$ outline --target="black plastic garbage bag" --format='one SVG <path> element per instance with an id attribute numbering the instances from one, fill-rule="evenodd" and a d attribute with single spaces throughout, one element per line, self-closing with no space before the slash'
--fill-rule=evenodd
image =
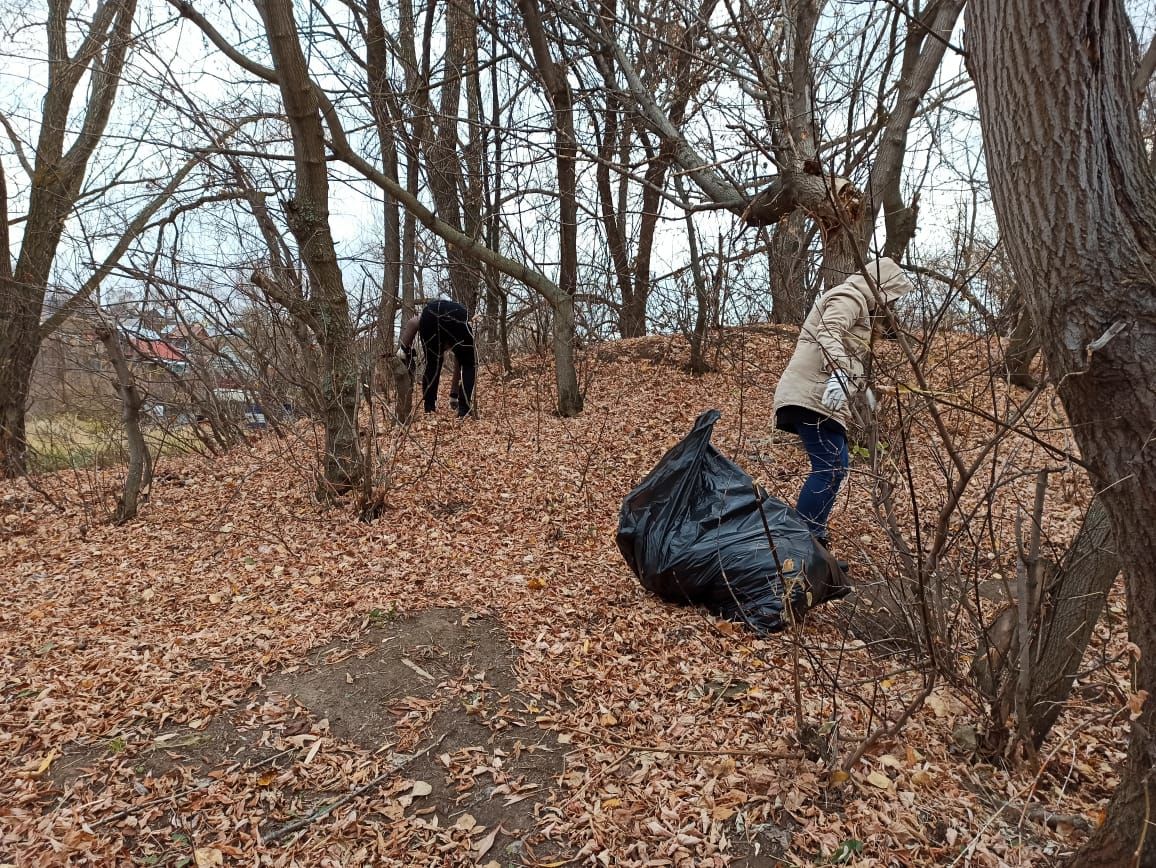
<path id="1" fill-rule="evenodd" d="M 758 633 L 770 633 L 785 629 L 792 617 L 801 618 L 810 606 L 846 595 L 851 588 L 839 566 L 813 537 L 794 509 L 772 497 L 745 472 L 710 444 L 711 433 L 721 413 L 713 409 L 700 415 L 689 435 L 668 451 L 644 480 L 626 496 L 621 506 L 617 545 L 643 586 L 669 602 L 703 605 L 722 617 L 743 622 Z M 793 612 L 784 610 L 788 600 Z"/>

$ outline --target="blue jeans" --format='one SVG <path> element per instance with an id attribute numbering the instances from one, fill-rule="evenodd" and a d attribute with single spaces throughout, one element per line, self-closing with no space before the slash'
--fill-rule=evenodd
<path id="1" fill-rule="evenodd" d="M 849 455 L 846 431 L 838 422 L 814 414 L 815 421 L 801 421 L 794 427 L 802 441 L 810 460 L 812 470 L 804 482 L 798 498 L 796 509 L 814 535 L 826 543 L 828 536 L 827 522 L 849 465 Z"/>

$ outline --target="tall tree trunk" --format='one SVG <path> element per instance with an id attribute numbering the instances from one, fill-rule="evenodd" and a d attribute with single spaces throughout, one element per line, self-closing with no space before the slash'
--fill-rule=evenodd
<path id="1" fill-rule="evenodd" d="M 641 337 L 647 333 L 646 313 L 651 287 L 651 267 L 656 231 L 664 199 L 662 194 L 671 157 L 661 145 L 656 153 L 652 154 L 644 178 L 645 183 L 642 192 L 642 202 L 632 280 L 632 291 L 629 298 L 623 298 L 621 322 L 622 337 Z M 671 114 L 675 123 L 680 122 L 684 111 L 679 111 L 678 106 Z"/>
<path id="2" fill-rule="evenodd" d="M 575 326 L 574 296 L 562 296 L 553 306 L 552 329 L 552 347 L 555 358 L 555 373 L 558 392 L 558 400 L 557 409 L 560 416 L 569 417 L 577 415 L 583 409 L 583 395 L 578 383 L 574 348 Z"/>
<path id="3" fill-rule="evenodd" d="M 404 215 L 402 230 L 401 265 L 401 306 L 402 322 L 406 321 L 415 313 L 417 272 L 416 251 L 417 233 L 415 216 L 412 210 L 407 208 Z M 412 47 L 415 35 L 415 23 L 411 0 L 398 0 L 400 41 L 402 46 L 409 46 L 409 55 L 402 58 L 406 71 L 406 90 L 412 93 L 417 85 L 417 69 Z M 416 122 L 412 122 L 410 135 L 405 137 L 406 191 L 412 197 L 419 196 L 420 174 L 420 165 L 417 141 Z"/>
<path id="4" fill-rule="evenodd" d="M 772 142 L 777 162 L 791 174 L 801 173 L 805 165 L 817 165 L 818 129 L 812 95 L 813 82 L 812 45 L 814 33 L 826 0 L 790 0 L 786 4 L 784 46 L 787 52 L 785 86 L 769 100 L 771 116 L 776 120 L 771 126 Z M 810 251 L 807 239 L 807 214 L 796 208 L 779 221 L 772 231 L 770 247 L 770 271 L 771 321 L 775 323 L 801 325 L 814 299 L 814 291 L 809 291 L 806 282 L 806 261 Z"/>
<path id="5" fill-rule="evenodd" d="M 562 295 L 554 305 L 553 334 L 558 393 L 558 413 L 565 417 L 577 415 L 583 409 L 583 396 L 578 386 L 574 357 L 575 324 L 574 315 L 574 298 L 577 287 L 577 142 L 574 127 L 572 96 L 565 72 L 551 57 L 537 0 L 519 0 L 519 5 L 528 33 L 537 68 L 543 79 L 553 107 L 559 208 L 559 237 L 560 259 L 558 287 Z"/>
<path id="6" fill-rule="evenodd" d="M 430 98 L 432 83 L 431 47 L 436 0 L 430 0 L 424 24 L 420 68 L 412 37 L 406 40 L 405 33 L 413 34 L 413 14 L 410 0 L 400 3 L 402 61 L 406 68 L 407 90 L 413 105 L 411 120 L 413 134 L 424 153 L 429 189 L 438 217 L 456 230 L 476 239 L 479 227 L 463 221 L 466 199 L 466 186 L 462 171 L 458 132 L 460 98 L 469 29 L 477 26 L 468 0 L 447 0 L 445 19 L 445 63 L 436 112 Z M 479 282 L 472 257 L 460 246 L 447 242 L 445 247 L 452 295 L 472 312 L 476 305 Z"/>
<path id="7" fill-rule="evenodd" d="M 324 135 L 318 102 L 300 43 L 291 0 L 255 0 L 264 24 L 293 141 L 296 187 L 293 197 L 285 203 L 286 219 L 300 250 L 301 258 L 309 274 L 311 289 L 310 305 L 316 324 L 315 333 L 322 353 L 325 444 L 323 472 L 326 485 L 337 494 L 354 488 L 363 471 L 357 425 L 360 373 L 349 308 L 329 223 L 329 188 Z"/>
<path id="8" fill-rule="evenodd" d="M 15 287 L 11 281 L 0 281 L 0 316 L 4 330 L 26 336 L 21 340 L 6 340 L 0 336 L 0 473 L 9 478 L 21 475 L 28 470 L 28 449 L 25 424 L 33 368 L 38 351 L 39 308 L 34 308 L 24 289 Z M 8 306 L 36 310 L 35 316 L 20 310 L 2 310 Z"/>
<path id="9" fill-rule="evenodd" d="M 633 293 L 626 236 L 621 220 L 625 219 L 624 209 L 615 209 L 616 196 L 611 181 L 611 164 L 628 132 L 619 125 L 619 114 L 623 110 L 615 91 L 608 88 L 604 91 L 607 102 L 603 114 L 602 138 L 599 149 L 600 159 L 595 168 L 595 176 L 601 217 L 620 298 L 619 317 L 619 330 L 622 337 L 629 337 L 625 320 L 625 309 L 631 304 Z M 603 2 L 603 15 L 614 15 L 613 3 Z"/>
<path id="10" fill-rule="evenodd" d="M 483 141 L 483 150 L 487 164 L 484 172 L 485 188 L 483 194 L 487 210 L 485 221 L 486 243 L 489 248 L 496 251 L 501 249 L 502 222 L 501 215 L 504 141 L 501 114 L 501 91 L 499 87 L 499 65 L 497 61 L 498 48 L 496 11 L 492 8 L 486 20 L 489 37 L 490 65 L 490 117 L 487 122 L 493 129 L 492 159 L 489 154 L 488 139 Z M 495 266 L 487 264 L 485 271 L 487 305 L 493 338 L 496 342 L 502 370 L 509 375 L 513 369 L 509 346 L 508 323 L 508 293 L 503 284 L 501 274 Z M 515 111 L 512 104 L 509 111 Z"/>
<path id="11" fill-rule="evenodd" d="M 1033 322 L 1039 327 L 1044 352 L 1092 480 L 1109 515 L 1126 582 L 1130 639 L 1140 651 L 1134 667 L 1134 690 L 1149 694 L 1133 724 L 1127 763 L 1105 819 L 1072 862 L 1081 866 L 1156 865 L 1156 834 L 1151 807 L 1156 794 L 1152 763 L 1156 746 L 1156 586 L 1156 453 L 1150 442 L 1156 426 L 1156 208 L 1156 184 L 1145 155 L 1134 98 L 1135 43 L 1122 0 L 1082 0 L 1068 4 L 1060 15 L 1048 0 L 972 0 L 968 14 L 969 69 L 976 84 L 994 204 L 1001 232 Z"/>
<path id="12" fill-rule="evenodd" d="M 431 146 L 428 151 L 427 171 L 432 163 L 438 168 L 430 174 L 432 191 L 441 217 L 471 237 L 477 237 L 479 227 L 468 220 L 470 198 L 462 166 L 458 128 L 469 31 L 476 26 L 470 0 L 446 0 L 444 76 L 440 86 L 440 105 Z M 454 296 L 472 315 L 476 308 L 479 282 L 473 259 L 458 247 L 447 245 L 448 272 Z"/>
<path id="13" fill-rule="evenodd" d="M 381 13 L 380 0 L 366 0 L 366 61 L 370 106 L 376 126 L 384 173 L 393 181 L 400 183 L 396 135 L 393 121 L 402 122 L 399 105 L 389 79 L 387 38 Z M 396 321 L 401 291 L 402 244 L 400 206 L 394 197 L 383 193 L 383 267 L 379 316 L 380 346 L 381 354 L 387 358 L 394 354 Z"/>
<path id="14" fill-rule="evenodd" d="M 486 126 L 483 116 L 480 74 L 481 65 L 478 35 L 480 23 L 475 0 L 466 0 L 462 5 L 463 50 L 462 73 L 465 79 L 468 136 L 462 149 L 464 169 L 462 177 L 463 218 L 466 233 L 480 240 L 484 236 L 486 228 L 483 224 L 483 208 L 485 204 L 485 178 L 483 170 L 485 155 Z M 485 278 L 481 263 L 474 257 L 469 258 L 470 299 L 463 301 L 472 317 L 477 313 Z"/>

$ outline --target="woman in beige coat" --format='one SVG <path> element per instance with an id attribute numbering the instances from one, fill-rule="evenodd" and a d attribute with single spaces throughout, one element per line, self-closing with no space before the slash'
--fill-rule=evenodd
<path id="1" fill-rule="evenodd" d="M 801 489 L 795 508 L 821 544 L 829 546 L 828 518 L 849 465 L 846 429 L 849 417 L 848 400 L 865 386 L 865 365 L 870 348 L 872 316 L 913 288 L 911 282 L 893 260 L 884 258 L 868 262 L 863 273 L 855 274 L 817 299 L 805 320 L 792 357 L 777 386 L 774 401 L 776 427 L 799 435 L 810 459 L 811 471 Z M 874 401 L 868 390 L 868 402 Z"/>

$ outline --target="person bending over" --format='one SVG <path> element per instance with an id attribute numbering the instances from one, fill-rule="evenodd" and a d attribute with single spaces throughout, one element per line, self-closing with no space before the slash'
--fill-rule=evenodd
<path id="1" fill-rule="evenodd" d="M 888 257 L 868 262 L 862 274 L 854 274 L 816 300 L 805 320 L 794 352 L 778 384 L 774 395 L 775 427 L 799 435 L 812 465 L 798 497 L 796 510 L 825 549 L 830 547 L 828 519 L 849 465 L 847 430 L 850 396 L 865 386 L 865 365 L 870 349 L 872 317 L 914 287 L 898 265 Z"/>
<path id="2" fill-rule="evenodd" d="M 455 362 L 452 390 L 457 400 L 457 414 L 460 418 L 469 415 L 473 404 L 477 362 L 475 343 L 465 306 L 453 300 L 439 299 L 426 304 L 420 313 L 411 318 L 402 329 L 398 357 L 412 372 L 414 368 L 414 338 L 420 336 L 426 359 L 423 377 L 423 400 L 426 413 L 435 413 L 444 353 L 453 352 Z"/>

